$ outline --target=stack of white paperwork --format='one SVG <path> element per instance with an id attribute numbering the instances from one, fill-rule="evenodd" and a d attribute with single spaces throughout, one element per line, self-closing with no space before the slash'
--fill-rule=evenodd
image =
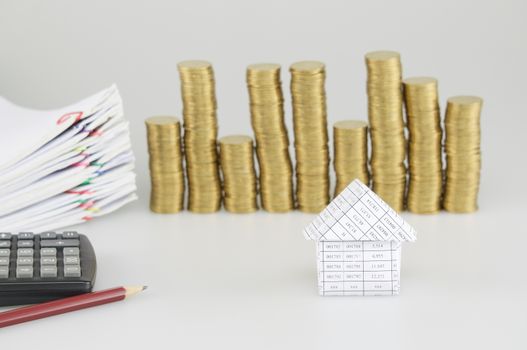
<path id="1" fill-rule="evenodd" d="M 15 105 L 0 96 L 0 113 L 3 129 L 0 139 L 0 231 L 31 231 L 40 232 L 80 223 L 111 212 L 136 199 L 135 190 L 134 158 L 131 148 L 128 122 L 124 120 L 122 102 L 118 88 L 114 85 L 73 105 L 56 110 L 42 111 L 28 109 Z"/>

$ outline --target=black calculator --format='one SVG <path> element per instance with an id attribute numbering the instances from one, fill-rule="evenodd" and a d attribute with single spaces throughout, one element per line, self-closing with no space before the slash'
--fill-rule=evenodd
<path id="1" fill-rule="evenodd" d="M 96 259 L 93 247 L 86 236 L 75 231 L 65 231 L 63 232 L 47 232 L 36 234 L 29 232 L 21 232 L 17 234 L 6 232 L 0 232 L 0 306 L 28 304 L 38 303 L 80 294 L 91 292 L 95 281 L 96 271 Z"/>

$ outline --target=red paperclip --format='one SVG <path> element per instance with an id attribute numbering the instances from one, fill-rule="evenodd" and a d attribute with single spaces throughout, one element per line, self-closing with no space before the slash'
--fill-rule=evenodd
<path id="1" fill-rule="evenodd" d="M 67 191 L 66 192 L 66 193 L 73 194 L 77 194 L 81 195 L 86 194 L 91 194 L 95 193 L 95 192 L 88 190 L 77 191 L 75 190 L 69 190 Z"/>
<path id="2" fill-rule="evenodd" d="M 100 136 L 102 135 L 102 131 L 98 130 L 92 130 L 89 135 L 90 136 Z"/>
<path id="3" fill-rule="evenodd" d="M 69 119 L 73 117 L 75 118 L 75 122 L 79 121 L 81 118 L 83 114 L 83 112 L 82 111 L 79 111 L 75 112 L 70 112 L 63 115 L 57 120 L 57 125 L 60 125 L 65 122 Z"/>
<path id="4" fill-rule="evenodd" d="M 94 205 L 94 201 L 92 200 L 90 201 L 89 201 L 78 206 L 81 207 L 79 208 L 86 209 L 92 207 Z"/>

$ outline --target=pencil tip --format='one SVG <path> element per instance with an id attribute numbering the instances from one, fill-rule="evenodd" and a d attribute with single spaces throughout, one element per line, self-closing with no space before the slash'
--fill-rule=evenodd
<path id="1" fill-rule="evenodd" d="M 143 291 L 147 289 L 149 287 L 147 286 L 143 286 L 142 289 Z"/>
<path id="2" fill-rule="evenodd" d="M 126 297 L 130 297 L 135 295 L 143 291 L 148 287 L 146 286 L 135 286 L 131 287 L 125 287 L 126 292 L 125 293 Z"/>

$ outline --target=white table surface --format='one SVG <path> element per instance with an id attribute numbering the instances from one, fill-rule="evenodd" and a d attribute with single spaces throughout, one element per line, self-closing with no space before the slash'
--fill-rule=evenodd
<path id="1" fill-rule="evenodd" d="M 123 285 L 147 284 L 150 289 L 130 300 L 24 324 L 0 330 L 0 349 L 106 349 L 112 346 L 130 349 L 381 349 L 527 349 L 527 292 L 526 165 L 525 78 L 527 74 L 527 47 L 525 43 L 527 1 L 444 0 L 431 4 L 416 0 L 352 1 L 268 0 L 264 3 L 246 0 L 143 1 L 105 0 L 78 2 L 63 0 L 21 0 L 0 2 L 0 95 L 26 107 L 51 108 L 67 105 L 116 82 L 119 87 L 131 125 L 133 147 L 136 155 L 140 200 L 115 213 L 77 227 L 90 236 L 98 256 L 97 290 Z M 483 96 L 482 137 L 483 165 L 479 212 L 466 215 L 441 214 L 431 216 L 403 215 L 418 231 L 417 243 L 403 245 L 401 295 L 396 297 L 318 297 L 314 242 L 305 241 L 300 231 L 314 216 L 296 212 L 282 215 L 259 212 L 251 215 L 211 214 L 155 215 L 148 210 L 148 178 L 144 118 L 158 114 L 182 115 L 176 63 L 186 59 L 207 59 L 214 63 L 219 109 L 220 136 L 236 133 L 251 134 L 244 67 L 254 62 L 280 62 L 286 102 L 286 122 L 292 134 L 288 65 L 303 58 L 327 62 L 328 124 L 342 119 L 367 119 L 365 52 L 387 48 L 401 52 L 404 76 L 427 75 L 438 77 L 442 113 L 448 96 L 468 94 Z"/>
<path id="2" fill-rule="evenodd" d="M 404 215 L 419 231 L 418 242 L 403 246 L 401 295 L 394 297 L 321 297 L 317 295 L 314 243 L 303 239 L 301 229 L 313 216 L 299 213 L 280 215 L 261 212 L 248 215 L 233 215 L 222 212 L 210 215 L 181 214 L 177 215 L 158 215 L 148 212 L 146 199 L 109 216 L 78 227 L 92 238 L 98 260 L 97 290 L 122 285 L 147 284 L 148 290 L 130 300 L 11 327 L 0 331 L 0 344 L 15 344 L 21 341 L 31 344 L 55 342 L 60 338 L 71 344 L 79 335 L 83 339 L 74 346 L 79 349 L 93 349 L 101 344 L 121 346 L 136 349 L 155 345 L 164 348 L 171 344 L 180 348 L 221 348 L 244 349 L 295 348 L 342 348 L 343 344 L 370 348 L 388 346 L 398 349 L 438 348 L 496 348 L 519 349 L 527 345 L 526 338 L 527 315 L 525 255 L 527 241 L 525 232 L 511 230 L 503 221 L 522 214 L 520 209 L 508 214 L 505 209 L 484 207 L 474 215 L 443 214 L 432 216 Z"/>

